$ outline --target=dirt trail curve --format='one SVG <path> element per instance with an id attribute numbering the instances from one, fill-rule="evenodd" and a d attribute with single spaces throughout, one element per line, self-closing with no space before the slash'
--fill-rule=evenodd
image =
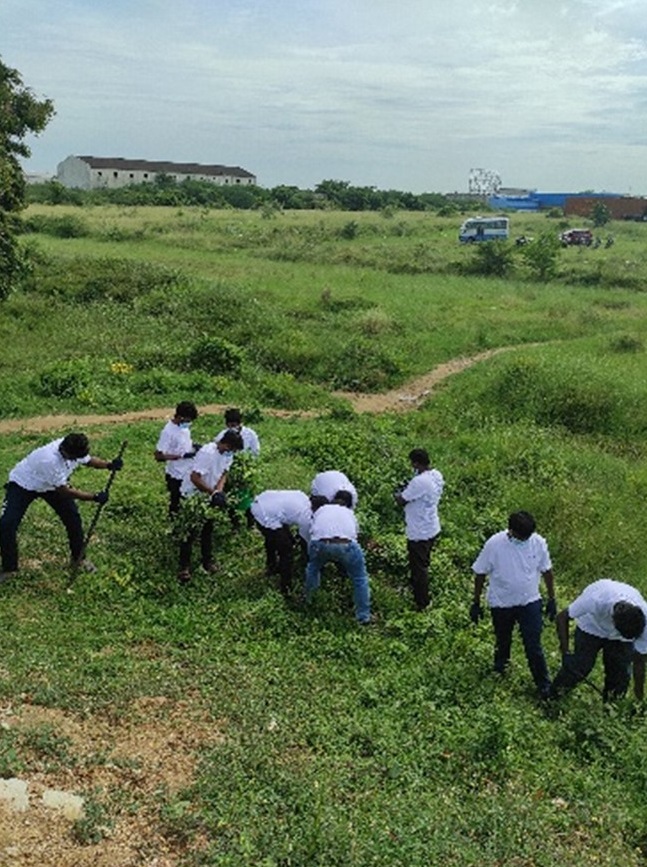
<path id="1" fill-rule="evenodd" d="M 397 389 L 386 393 L 372 394 L 353 392 L 335 392 L 336 396 L 348 399 L 357 413 L 378 413 L 410 410 L 418 405 L 431 394 L 436 386 L 450 376 L 502 352 L 519 347 L 511 346 L 488 350 L 473 356 L 454 359 L 435 367 L 431 371 L 404 384 Z M 75 427 L 86 428 L 94 425 L 117 424 L 149 420 L 161 420 L 168 417 L 169 406 L 117 414 L 91 414 L 87 415 L 69 414 L 38 416 L 30 418 L 0 420 L 0 434 L 17 432 L 36 433 Z M 310 416 L 312 412 L 266 409 L 266 414 L 284 418 Z M 212 404 L 200 407 L 201 415 L 221 415 L 228 406 L 223 404 Z"/>

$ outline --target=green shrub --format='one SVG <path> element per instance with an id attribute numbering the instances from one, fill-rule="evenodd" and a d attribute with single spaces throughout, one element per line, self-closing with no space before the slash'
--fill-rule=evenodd
<path id="1" fill-rule="evenodd" d="M 478 243 L 473 245 L 472 256 L 467 269 L 472 273 L 488 276 L 504 277 L 509 274 L 512 269 L 514 261 L 514 254 L 513 247 L 505 240 L 496 240 Z"/>
<path id="2" fill-rule="evenodd" d="M 211 337 L 205 336 L 195 343 L 189 351 L 187 360 L 189 365 L 215 375 L 225 373 L 239 373 L 244 360 L 244 353 L 241 348 L 227 340 L 216 336 Z"/>
<path id="3" fill-rule="evenodd" d="M 609 347 L 613 352 L 622 353 L 633 353 L 642 352 L 644 348 L 644 343 L 642 339 L 636 336 L 628 334 L 622 334 L 612 338 L 609 342 Z"/>
<path id="4" fill-rule="evenodd" d="M 85 360 L 75 359 L 74 360 L 62 361 L 51 364 L 38 375 L 35 382 L 35 388 L 42 396 L 61 398 L 76 398 L 91 384 L 92 374 L 89 363 Z"/>
<path id="5" fill-rule="evenodd" d="M 23 222 L 24 231 L 28 233 L 41 233 L 60 238 L 71 238 L 84 237 L 91 234 L 89 227 L 81 217 L 70 214 L 59 216 L 43 214 L 38 214 L 26 218 Z"/>

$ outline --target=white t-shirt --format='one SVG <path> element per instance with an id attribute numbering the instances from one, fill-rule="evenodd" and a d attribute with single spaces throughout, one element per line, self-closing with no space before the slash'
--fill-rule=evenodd
<path id="1" fill-rule="evenodd" d="M 260 442 L 258 437 L 254 430 L 243 425 L 238 432 L 239 432 L 243 442 L 243 451 L 248 451 L 257 457 L 260 453 Z M 228 430 L 237 430 L 234 428 L 225 428 L 218 433 L 214 439 L 215 442 L 219 442 L 227 431 Z M 230 455 L 230 461 L 233 460 L 234 454 L 233 451 Z"/>
<path id="2" fill-rule="evenodd" d="M 357 541 L 358 529 L 357 520 L 352 510 L 347 507 L 335 504 L 328 504 L 317 509 L 314 513 L 310 527 L 310 537 L 312 541 L 333 538 L 342 538 Z"/>
<path id="3" fill-rule="evenodd" d="M 551 562 L 546 540 L 535 532 L 522 544 L 510 538 L 507 531 L 500 531 L 488 539 L 471 567 L 476 575 L 489 575 L 489 582 L 486 596 L 489 606 L 503 608 L 527 605 L 541 598 L 539 588 L 541 575 L 552 568 Z"/>
<path id="4" fill-rule="evenodd" d="M 65 459 L 58 449 L 64 438 L 60 438 L 32 451 L 9 472 L 9 480 L 17 484 L 24 489 L 35 492 L 46 492 L 55 490 L 59 487 L 67 485 L 72 472 L 80 465 L 87 464 L 91 459 L 90 455 L 77 459 Z"/>
<path id="5" fill-rule="evenodd" d="M 315 496 L 322 496 L 330 502 L 333 500 L 336 493 L 341 490 L 347 491 L 351 494 L 352 502 L 352 508 L 356 508 L 358 496 L 356 489 L 346 475 L 339 471 L 331 470 L 322 472 L 316 475 L 311 484 L 311 493 Z"/>
<path id="6" fill-rule="evenodd" d="M 647 618 L 647 604 L 638 590 L 627 584 L 609 579 L 601 579 L 587 586 L 583 591 L 568 607 L 569 616 L 577 621 L 577 625 L 581 630 L 597 637 L 621 641 L 632 641 L 620 635 L 613 622 L 613 607 L 618 602 L 624 601 L 640 607 Z M 647 627 L 640 637 L 634 641 L 634 649 L 641 654 L 647 654 Z"/>
<path id="7" fill-rule="evenodd" d="M 170 419 L 161 432 L 155 450 L 166 454 L 184 454 L 193 450 L 190 428 L 182 428 Z M 165 471 L 168 476 L 177 479 L 182 479 L 192 459 L 166 460 Z"/>
<path id="8" fill-rule="evenodd" d="M 193 460 L 189 461 L 183 477 L 180 490 L 183 496 L 191 496 L 199 491 L 190 479 L 193 472 L 200 474 L 206 486 L 211 489 L 215 488 L 222 475 L 227 471 L 229 464 L 227 460 L 229 456 L 228 452 L 221 453 L 215 443 L 208 443 L 202 447 Z"/>
<path id="9" fill-rule="evenodd" d="M 442 474 L 437 469 L 429 469 L 414 476 L 400 495 L 406 502 L 404 507 L 407 539 L 414 541 L 433 539 L 440 532 L 441 528 L 438 512 L 438 505 L 443 491 L 444 481 Z"/>
<path id="10" fill-rule="evenodd" d="M 302 538 L 308 541 L 310 523 L 312 515 L 309 497 L 304 492 L 297 490 L 269 490 L 261 493 L 254 500 L 251 506 L 251 513 L 261 526 L 275 530 L 285 525 L 297 525 Z"/>

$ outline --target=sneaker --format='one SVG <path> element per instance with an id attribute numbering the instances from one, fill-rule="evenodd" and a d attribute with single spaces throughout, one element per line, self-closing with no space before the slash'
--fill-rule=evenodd
<path id="1" fill-rule="evenodd" d="M 191 572 L 187 569 L 179 572 L 177 576 L 178 584 L 185 585 L 189 583 L 191 578 Z"/>
<path id="2" fill-rule="evenodd" d="M 202 569 L 208 574 L 215 574 L 220 571 L 220 567 L 217 563 L 212 561 L 207 564 L 202 564 Z"/>
<path id="3" fill-rule="evenodd" d="M 17 571 L 9 571 L 5 572 L 0 572 L 0 584 L 5 582 L 17 575 Z"/>

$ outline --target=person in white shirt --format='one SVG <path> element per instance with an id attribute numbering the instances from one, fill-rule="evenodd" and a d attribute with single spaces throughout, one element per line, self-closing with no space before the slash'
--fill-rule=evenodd
<path id="1" fill-rule="evenodd" d="M 108 495 L 106 491 L 90 493 L 71 486 L 68 480 L 78 466 L 88 466 L 96 469 L 119 470 L 124 466 L 121 458 L 108 461 L 90 455 L 88 438 L 83 433 L 70 433 L 32 451 L 11 470 L 0 517 L 0 547 L 2 558 L 1 582 L 18 571 L 18 555 L 17 534 L 20 523 L 30 504 L 37 498 L 43 499 L 56 513 L 66 528 L 73 569 L 82 566 L 90 570 L 94 568 L 89 561 L 83 561 L 83 532 L 81 518 L 75 500 L 107 503 Z"/>
<path id="2" fill-rule="evenodd" d="M 191 461 L 201 446 L 197 443 L 193 443 L 191 435 L 191 423 L 199 416 L 195 404 L 189 401 L 182 401 L 176 407 L 174 416 L 167 422 L 160 434 L 154 454 L 155 460 L 159 462 L 165 462 L 165 479 L 167 490 L 169 494 L 169 516 L 173 517 L 177 513 L 180 503 L 180 491 L 182 479 Z"/>
<path id="3" fill-rule="evenodd" d="M 242 439 L 237 432 L 230 430 L 225 433 L 218 443 L 209 443 L 203 446 L 187 469 L 181 483 L 181 497 L 204 496 L 209 498 L 211 505 L 215 508 L 226 508 L 226 499 L 223 492 L 226 480 L 230 453 L 242 450 Z M 209 573 L 215 573 L 218 569 L 212 558 L 213 519 L 208 519 L 201 527 L 201 559 L 204 570 Z M 183 585 L 191 579 L 191 558 L 194 535 L 190 533 L 180 544 L 180 552 L 178 580 Z"/>
<path id="4" fill-rule="evenodd" d="M 233 430 L 240 434 L 243 442 L 243 452 L 250 454 L 257 458 L 260 454 L 260 441 L 256 431 L 242 424 L 242 417 L 240 409 L 233 407 L 226 410 L 224 415 L 226 427 L 218 433 L 214 439 L 215 442 L 219 442 L 227 430 Z M 228 511 L 233 530 L 238 530 L 240 526 L 240 515 L 236 508 L 229 506 Z M 253 519 L 248 509 L 245 514 L 248 528 L 253 527 Z M 228 457 L 230 466 L 234 459 L 233 454 Z M 248 496 L 253 497 L 253 491 L 248 491 Z"/>
<path id="5" fill-rule="evenodd" d="M 371 624 L 370 592 L 368 575 L 366 569 L 364 554 L 357 540 L 358 528 L 357 520 L 352 510 L 352 498 L 350 492 L 340 489 L 332 504 L 318 505 L 322 498 L 312 498 L 314 512 L 310 529 L 310 539 L 304 589 L 306 601 L 310 600 L 320 584 L 322 567 L 328 562 L 335 562 L 344 568 L 353 585 L 353 594 L 356 620 L 362 625 Z"/>
<path id="6" fill-rule="evenodd" d="M 311 495 L 315 497 L 322 497 L 330 503 L 332 503 L 338 491 L 346 491 L 350 493 L 351 497 L 351 506 L 354 510 L 357 506 L 358 496 L 357 491 L 354 485 L 344 473 L 336 470 L 327 470 L 317 474 L 312 481 L 311 486 Z"/>
<path id="7" fill-rule="evenodd" d="M 495 534 L 488 539 L 471 567 L 474 573 L 474 596 L 470 611 L 471 622 L 477 623 L 484 613 L 480 605 L 481 591 L 489 575 L 487 598 L 490 607 L 495 637 L 494 670 L 503 675 L 509 663 L 514 626 L 518 623 L 528 666 L 541 698 L 548 698 L 551 685 L 541 640 L 542 624 L 542 600 L 539 587 L 543 576 L 548 595 L 545 614 L 554 621 L 556 609 L 553 571 L 546 540 L 535 531 L 536 524 L 532 515 L 523 510 L 509 515 L 508 529 Z"/>
<path id="8" fill-rule="evenodd" d="M 280 591 L 284 596 L 288 596 L 292 588 L 295 539 L 291 527 L 296 526 L 303 549 L 307 551 L 310 523 L 312 516 L 310 500 L 304 492 L 297 490 L 267 490 L 258 495 L 251 504 L 250 511 L 256 525 L 264 537 L 267 575 L 279 573 Z"/>
<path id="9" fill-rule="evenodd" d="M 425 449 L 417 448 L 410 452 L 409 457 L 414 473 L 413 477 L 404 488 L 395 492 L 396 502 L 404 508 L 410 577 L 415 603 L 418 610 L 423 610 L 430 605 L 429 580 L 429 567 L 432 550 L 439 538 L 441 527 L 438 512 L 438 508 L 444 485 L 443 475 L 437 470 L 431 467 L 429 455 Z"/>
<path id="10" fill-rule="evenodd" d="M 644 696 L 645 660 L 647 653 L 647 604 L 639 591 L 630 585 L 610 579 L 600 579 L 587 586 L 577 598 L 557 615 L 556 626 L 563 658 L 562 665 L 553 682 L 551 697 L 558 697 L 570 690 L 587 677 L 594 667 L 598 655 L 601 651 L 605 676 L 603 694 L 604 701 L 624 696 L 629 686 L 631 667 L 633 660 L 634 692 L 637 699 L 642 700 Z M 569 622 L 575 619 L 574 652 L 569 652 Z"/>
<path id="11" fill-rule="evenodd" d="M 257 458 L 260 454 L 260 441 L 258 436 L 254 430 L 242 424 L 242 416 L 239 408 L 227 408 L 224 415 L 225 421 L 225 428 L 220 431 L 215 437 L 215 443 L 220 440 L 227 430 L 233 430 L 240 434 L 243 442 L 243 451 L 249 452 Z"/>

